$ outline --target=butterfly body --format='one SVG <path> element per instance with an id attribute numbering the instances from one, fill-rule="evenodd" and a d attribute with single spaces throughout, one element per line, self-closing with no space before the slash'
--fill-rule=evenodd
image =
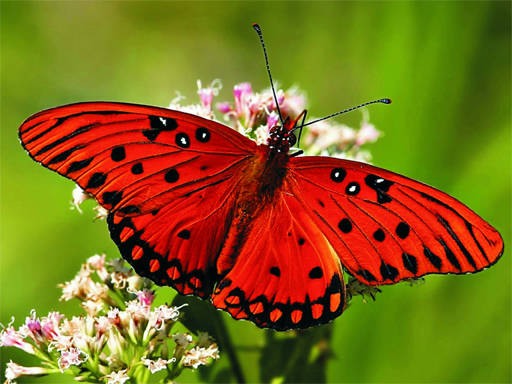
<path id="1" fill-rule="evenodd" d="M 287 121 L 273 128 L 267 145 L 259 145 L 228 127 L 213 121 L 178 111 L 131 104 L 94 102 L 68 105 L 41 112 L 26 120 L 20 128 L 20 141 L 33 159 L 47 167 L 75 181 L 109 211 L 107 222 L 111 236 L 123 256 L 137 272 L 161 285 L 170 285 L 183 295 L 192 294 L 212 301 L 215 306 L 228 312 L 236 319 L 247 319 L 262 327 L 280 329 L 303 328 L 328 322 L 341 314 L 346 306 L 342 267 L 366 285 L 388 284 L 433 273 L 464 273 L 480 271 L 496 262 L 503 252 L 503 240 L 495 229 L 459 201 L 427 185 L 367 164 L 319 156 L 292 157 L 288 151 L 294 140 L 291 131 L 296 122 Z"/>

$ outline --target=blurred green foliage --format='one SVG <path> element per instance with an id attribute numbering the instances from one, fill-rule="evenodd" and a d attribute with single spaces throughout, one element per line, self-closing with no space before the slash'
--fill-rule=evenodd
<path id="1" fill-rule="evenodd" d="M 327 382 L 511 382 L 511 268 L 509 246 L 511 226 L 511 35 L 511 2 L 390 2 L 1 2 L 1 322 L 7 324 L 13 314 L 20 323 L 33 307 L 42 315 L 53 309 L 71 313 L 75 305 L 57 302 L 57 283 L 71 279 L 81 263 L 92 254 L 105 251 L 111 258 L 118 255 L 104 223 L 93 223 L 89 205 L 82 216 L 68 210 L 72 183 L 38 166 L 26 155 L 17 141 L 17 128 L 27 116 L 51 106 L 86 100 L 114 100 L 166 106 L 178 90 L 194 98 L 196 79 L 222 78 L 225 88 L 222 94 L 227 100 L 232 84 L 251 80 L 256 90 L 268 85 L 258 41 L 250 26 L 255 20 L 263 26 L 274 75 L 285 88 L 295 83 L 309 93 L 309 112 L 318 117 L 372 98 L 391 97 L 394 104 L 370 108 L 372 122 L 386 134 L 372 149 L 375 164 L 432 184 L 464 201 L 502 232 L 506 246 L 502 261 L 485 272 L 466 276 L 428 276 L 424 285 L 385 287 L 375 303 L 363 304 L 357 297 L 348 311 L 334 322 L 332 346 L 334 358 L 327 361 Z M 235 321 L 223 314 L 247 378 L 252 382 L 269 379 L 259 375 L 258 364 L 265 364 L 265 353 L 259 361 L 259 350 L 268 334 L 247 322 Z M 16 350 L 3 349 L 2 366 L 10 359 L 30 365 Z M 356 112 L 339 119 L 356 126 L 361 116 Z M 181 377 L 185 383 L 200 380 L 199 375 Z M 322 376 L 301 378 L 305 381 L 322 381 Z M 36 381 L 55 382 L 54 377 Z"/>

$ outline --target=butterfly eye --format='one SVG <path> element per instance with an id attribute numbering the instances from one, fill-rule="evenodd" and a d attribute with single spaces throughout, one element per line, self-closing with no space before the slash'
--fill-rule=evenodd
<path id="1" fill-rule="evenodd" d="M 295 144 L 297 140 L 295 135 L 293 133 L 289 133 L 288 140 L 290 147 L 291 147 Z"/>

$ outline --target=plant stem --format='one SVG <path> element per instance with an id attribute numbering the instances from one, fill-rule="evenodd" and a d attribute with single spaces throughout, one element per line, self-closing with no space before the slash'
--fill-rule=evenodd
<path id="1" fill-rule="evenodd" d="M 237 356 L 236 351 L 226 326 L 224 320 L 219 312 L 215 310 L 215 317 L 214 322 L 216 330 L 216 333 L 222 343 L 222 346 L 228 357 L 230 361 L 232 371 L 238 383 L 247 383 L 245 378 L 239 361 Z"/>

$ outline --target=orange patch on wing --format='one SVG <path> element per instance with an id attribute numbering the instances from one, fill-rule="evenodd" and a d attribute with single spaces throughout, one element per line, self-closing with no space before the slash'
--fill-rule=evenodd
<path id="1" fill-rule="evenodd" d="M 277 308 L 270 312 L 270 320 L 273 322 L 277 322 L 282 315 L 282 311 Z"/>
<path id="2" fill-rule="evenodd" d="M 231 312 L 231 309 L 230 312 L 233 316 L 234 318 L 239 319 L 244 319 L 248 318 L 248 315 L 243 310 L 239 310 L 237 313 Z"/>
<path id="3" fill-rule="evenodd" d="M 335 293 L 330 296 L 330 308 L 331 312 L 335 312 L 338 308 L 340 304 L 341 297 L 340 293 Z"/>
<path id="4" fill-rule="evenodd" d="M 315 319 L 317 319 L 321 317 L 323 312 L 323 305 L 321 304 L 313 304 L 311 308 L 312 310 L 312 317 Z"/>
<path id="5" fill-rule="evenodd" d="M 113 220 L 115 224 L 119 224 L 123 218 L 123 217 L 115 215 L 114 214 L 114 218 Z"/>
<path id="6" fill-rule="evenodd" d="M 300 310 L 293 310 L 291 313 L 291 318 L 292 322 L 296 324 L 297 323 L 302 319 L 302 311 Z"/>
<path id="7" fill-rule="evenodd" d="M 190 280 L 191 285 L 192 285 L 197 288 L 201 288 L 202 287 L 202 283 L 200 279 L 196 277 L 191 277 Z"/>
<path id="8" fill-rule="evenodd" d="M 258 303 L 254 303 L 249 306 L 249 310 L 250 310 L 252 314 L 256 315 L 262 313 L 264 309 L 263 304 L 260 302 L 256 302 Z"/>
<path id="9" fill-rule="evenodd" d="M 158 260 L 157 259 L 153 259 L 149 261 L 150 268 L 150 272 L 155 272 L 159 270 L 160 268 L 160 264 Z"/>
<path id="10" fill-rule="evenodd" d="M 121 232 L 120 236 L 120 240 L 124 242 L 125 241 L 134 234 L 134 230 L 128 227 L 124 227 Z"/>
<path id="11" fill-rule="evenodd" d="M 135 260 L 140 259 L 143 255 L 143 250 L 140 246 L 136 245 L 135 245 L 132 250 L 131 255 L 132 255 L 132 259 Z"/>
<path id="12" fill-rule="evenodd" d="M 175 280 L 179 278 L 181 276 L 179 271 L 177 267 L 175 266 L 168 268 L 166 272 L 167 272 L 167 274 L 171 279 Z"/>
<path id="13" fill-rule="evenodd" d="M 227 298 L 226 296 L 225 302 L 230 305 L 236 305 L 240 304 L 240 298 L 237 296 L 228 296 Z"/>

